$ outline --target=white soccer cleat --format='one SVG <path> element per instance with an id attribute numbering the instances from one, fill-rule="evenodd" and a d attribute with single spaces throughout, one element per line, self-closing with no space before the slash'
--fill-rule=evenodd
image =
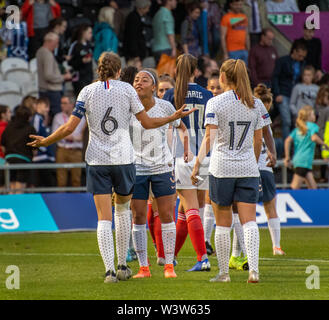
<path id="1" fill-rule="evenodd" d="M 161 257 L 158 257 L 157 260 L 157 264 L 160 266 L 165 266 L 165 259 Z"/>
<path id="2" fill-rule="evenodd" d="M 223 275 L 217 274 L 218 275 L 214 278 L 210 279 L 210 282 L 229 282 L 231 281 L 230 278 L 229 274 L 221 274 Z"/>
<path id="3" fill-rule="evenodd" d="M 132 272 L 130 268 L 128 266 L 120 265 L 119 265 L 117 269 L 117 276 L 116 274 L 117 279 L 123 281 L 127 280 L 132 277 Z"/>
<path id="4" fill-rule="evenodd" d="M 116 275 L 114 271 L 110 270 L 106 272 L 105 277 L 104 283 L 115 283 L 120 281 L 118 280 Z"/>
<path id="5" fill-rule="evenodd" d="M 249 273 L 249 277 L 247 283 L 258 283 L 259 281 L 259 275 L 258 273 L 254 271 L 250 271 Z"/>
<path id="6" fill-rule="evenodd" d="M 279 256 L 286 255 L 286 254 L 282 249 L 277 247 L 273 247 L 273 255 L 277 255 Z"/>

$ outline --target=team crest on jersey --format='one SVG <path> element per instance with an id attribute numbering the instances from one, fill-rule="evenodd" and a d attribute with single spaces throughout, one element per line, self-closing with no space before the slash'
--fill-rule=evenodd
<path id="1" fill-rule="evenodd" d="M 261 117 L 264 119 L 264 120 L 270 117 L 269 113 L 265 114 Z"/>

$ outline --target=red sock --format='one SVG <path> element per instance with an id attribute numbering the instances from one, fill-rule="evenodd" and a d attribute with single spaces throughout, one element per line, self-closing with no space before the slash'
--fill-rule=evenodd
<path id="1" fill-rule="evenodd" d="M 174 207 L 173 212 L 173 219 L 176 224 L 176 210 L 175 212 L 176 207 Z"/>
<path id="2" fill-rule="evenodd" d="M 154 220 L 153 213 L 154 215 L 152 208 L 152 203 L 148 203 L 148 207 L 147 218 L 148 226 L 152 239 L 152 240 L 154 244 L 156 243 L 155 239 L 154 230 Z"/>
<path id="3" fill-rule="evenodd" d="M 157 256 L 163 258 L 165 258 L 163 245 L 162 238 L 161 222 L 159 216 L 158 212 L 154 212 L 154 233 L 156 242 L 157 252 Z"/>
<path id="4" fill-rule="evenodd" d="M 180 250 L 185 242 L 186 239 L 188 234 L 188 229 L 187 224 L 186 217 L 184 213 L 179 212 L 176 226 L 176 239 L 175 252 L 175 256 L 177 256 Z"/>
<path id="5" fill-rule="evenodd" d="M 191 210 L 187 210 L 186 214 L 188 229 L 188 233 L 189 233 L 192 244 L 197 254 L 197 261 L 201 261 L 203 256 L 207 254 L 206 251 L 204 236 L 204 232 L 200 216 L 199 215 L 199 210 L 197 209 L 189 209 Z"/>

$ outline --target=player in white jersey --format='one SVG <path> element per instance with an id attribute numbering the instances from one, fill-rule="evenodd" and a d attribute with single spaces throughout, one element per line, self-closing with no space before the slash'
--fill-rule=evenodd
<path id="1" fill-rule="evenodd" d="M 216 219 L 215 244 L 219 269 L 219 274 L 210 281 L 215 282 L 229 282 L 230 235 L 232 220 L 232 204 L 236 201 L 240 218 L 243 225 L 245 241 L 249 265 L 249 275 L 248 282 L 258 282 L 259 278 L 258 272 L 259 248 L 259 233 L 256 221 L 256 206 L 259 194 L 259 172 L 257 162 L 262 148 L 262 128 L 264 124 L 261 111 L 261 101 L 253 98 L 245 63 L 241 60 L 230 59 L 224 62 L 220 70 L 220 84 L 223 89 L 224 93 L 209 100 L 206 109 L 206 134 L 201 146 L 191 177 L 192 183 L 197 183 L 199 168 L 205 156 L 212 150 L 209 169 L 209 191 Z"/>
<path id="2" fill-rule="evenodd" d="M 176 278 L 173 264 L 175 247 L 176 231 L 176 227 L 172 215 L 174 207 L 174 203 L 173 198 L 176 192 L 173 162 L 173 156 L 169 148 L 167 136 L 167 132 L 169 128 L 169 123 L 156 129 L 149 130 L 145 130 L 136 118 L 132 117 L 130 124 L 132 140 L 136 156 L 136 182 L 131 203 L 133 215 L 133 239 L 140 266 L 140 270 L 133 278 L 147 278 L 151 276 L 147 258 L 147 235 L 146 230 L 147 208 L 147 201 L 149 197 L 150 187 L 157 203 L 158 211 L 161 225 L 165 264 L 164 269 L 164 274 L 166 278 Z M 166 117 L 176 111 L 173 105 L 167 101 L 154 97 L 157 87 L 157 76 L 155 71 L 151 69 L 143 69 L 136 76 L 134 82 L 134 87 L 147 113 L 151 117 L 156 115 L 159 117 Z M 187 130 L 182 121 L 178 120 L 171 124 L 172 126 L 183 130 L 187 137 Z"/>
<path id="3" fill-rule="evenodd" d="M 130 201 L 135 181 L 136 170 L 134 164 L 135 156 L 129 133 L 129 126 L 130 118 L 134 114 L 144 127 L 150 129 L 159 127 L 185 116 L 190 112 L 183 112 L 183 107 L 170 116 L 161 118 L 149 118 L 135 91 L 131 85 L 117 80 L 120 76 L 121 66 L 120 57 L 114 53 L 104 52 L 98 60 L 98 70 L 99 80 L 83 88 L 78 97 L 75 108 L 67 123 L 58 128 L 55 132 L 46 138 L 38 136 L 30 135 L 35 140 L 27 145 L 34 147 L 47 146 L 64 138 L 73 132 L 85 114 L 89 129 L 89 141 L 86 153 L 87 171 L 87 190 L 93 194 L 98 217 L 97 235 L 99 248 L 105 267 L 106 273 L 105 282 L 115 282 L 129 279 L 132 273 L 126 264 L 126 255 L 129 243 L 130 225 Z M 118 273 L 115 272 L 114 261 L 114 251 L 112 231 L 112 205 L 111 201 L 112 187 L 116 194 L 115 209 L 116 231 L 116 248 L 118 260 Z"/>

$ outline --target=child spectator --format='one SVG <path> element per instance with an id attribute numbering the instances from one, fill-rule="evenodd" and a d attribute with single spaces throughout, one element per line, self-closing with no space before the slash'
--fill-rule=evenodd
<path id="1" fill-rule="evenodd" d="M 286 139 L 285 142 L 285 154 L 284 165 L 287 167 L 291 167 L 290 154 L 290 146 L 293 141 L 294 145 L 294 155 L 292 161 L 292 165 L 295 171 L 291 185 L 291 189 L 300 189 L 300 188 L 305 180 L 308 188 L 309 189 L 316 189 L 317 187 L 312 171 L 312 166 L 316 143 L 322 146 L 327 150 L 329 150 L 329 146 L 325 144 L 323 140 L 317 135 L 319 131 L 319 127 L 314 123 L 315 119 L 315 114 L 312 106 L 305 106 L 299 110 L 296 122 L 296 127 Z"/>
<path id="2" fill-rule="evenodd" d="M 59 65 L 61 65 L 66 61 L 70 58 L 66 55 L 67 51 L 67 47 L 65 45 L 65 34 L 67 27 L 67 22 L 63 17 L 59 17 L 50 21 L 49 26 L 49 32 L 52 32 L 57 34 L 59 38 L 59 42 L 58 46 L 54 51 L 54 55 Z"/>
<path id="3" fill-rule="evenodd" d="M 18 164 L 31 163 L 33 156 L 32 148 L 25 145 L 31 140 L 28 136 L 37 134 L 34 127 L 30 125 L 31 115 L 32 115 L 30 109 L 24 106 L 20 106 L 17 110 L 13 119 L 8 124 L 1 137 L 1 144 L 4 148 L 6 161 L 11 164 Z M 29 180 L 30 172 L 29 170 L 10 170 L 10 176 L 11 188 L 15 194 L 15 189 L 20 189 L 25 188 Z"/>
<path id="4" fill-rule="evenodd" d="M 316 84 L 313 84 L 314 77 L 315 73 L 315 69 L 311 66 L 306 66 L 302 73 L 302 82 L 294 86 L 291 96 L 290 101 L 290 109 L 294 120 L 297 118 L 297 114 L 302 107 L 306 105 L 309 105 L 315 108 L 316 99 L 319 88 Z"/>

